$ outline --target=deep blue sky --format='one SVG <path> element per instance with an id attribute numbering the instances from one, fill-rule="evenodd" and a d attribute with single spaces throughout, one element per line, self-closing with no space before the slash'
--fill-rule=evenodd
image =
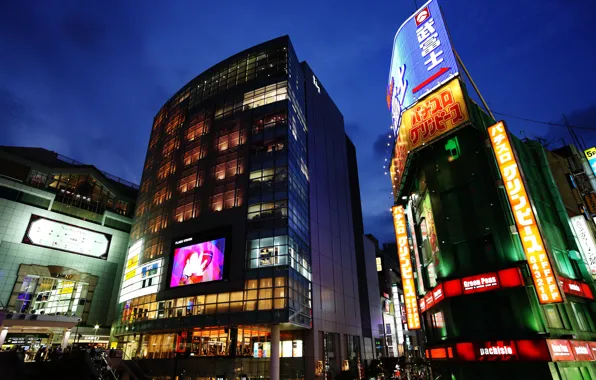
<path id="1" fill-rule="evenodd" d="M 413 0 L 370 1 L 186 1 L 62 1 L 6 1 L 0 14 L 0 144 L 44 147 L 98 167 L 131 181 L 139 183 L 153 117 L 160 107 L 174 92 L 199 73 L 236 52 L 280 35 L 289 34 L 300 59 L 308 61 L 345 116 L 346 128 L 357 147 L 366 231 L 376 234 L 382 241 L 392 239 L 390 183 L 382 167 L 390 117 L 385 102 L 385 92 L 394 34 L 399 26 L 415 9 Z M 594 73 L 596 23 L 593 18 L 596 8 L 593 0 L 505 0 L 495 1 L 446 0 L 441 2 L 454 45 L 493 110 L 517 116 L 558 123 L 563 112 L 574 126 L 596 127 L 596 102 Z M 506 118 L 514 133 L 529 136 L 568 137 L 563 128 Z M 582 133 L 588 145 L 596 144 L 596 133 L 588 131 Z"/>

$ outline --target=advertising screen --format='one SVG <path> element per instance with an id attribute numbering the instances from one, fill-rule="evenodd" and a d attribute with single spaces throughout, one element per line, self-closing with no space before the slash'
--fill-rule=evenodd
<path id="1" fill-rule="evenodd" d="M 411 106 L 424 96 L 458 74 L 458 68 L 448 35 L 437 0 L 430 0 L 419 9 L 402 24 L 395 35 L 387 91 L 387 103 L 392 116 L 392 128 L 396 136 L 399 128 L 402 112 Z"/>
<path id="2" fill-rule="evenodd" d="M 170 283 L 170 287 L 175 287 L 222 280 L 223 276 L 225 245 L 225 238 L 221 238 L 208 241 L 197 242 L 195 243 L 193 238 L 187 238 L 175 243 L 172 269 Z"/>
<path id="3" fill-rule="evenodd" d="M 36 215 L 32 215 L 25 235 L 23 239 L 23 243 L 33 245 L 59 250 L 106 260 L 108 255 L 111 239 L 110 235 L 46 218 Z"/>

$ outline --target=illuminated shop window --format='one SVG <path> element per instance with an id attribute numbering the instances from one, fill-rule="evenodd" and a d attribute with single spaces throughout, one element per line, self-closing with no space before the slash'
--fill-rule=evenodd
<path id="1" fill-rule="evenodd" d="M 288 235 L 280 236 L 267 238 L 248 240 L 247 247 L 249 256 L 249 260 L 248 264 L 249 268 L 256 268 L 266 266 L 287 265 L 289 261 L 288 256 Z"/>
<path id="2" fill-rule="evenodd" d="M 89 284 L 85 282 L 47 277 L 42 277 L 35 275 L 27 275 L 24 279 L 19 292 L 15 306 L 18 313 L 26 313 L 46 315 L 60 315 L 72 317 L 81 317 L 84 310 Z"/>
<path id="3" fill-rule="evenodd" d="M 40 188 L 44 188 L 48 178 L 48 174 L 46 172 L 42 172 L 34 169 L 31 169 L 27 179 L 27 183 L 28 183 L 32 186 Z"/>

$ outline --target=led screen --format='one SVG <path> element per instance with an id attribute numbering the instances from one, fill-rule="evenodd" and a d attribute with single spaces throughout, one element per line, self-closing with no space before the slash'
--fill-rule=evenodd
<path id="1" fill-rule="evenodd" d="M 202 283 L 221 280 L 223 279 L 224 254 L 225 250 L 225 237 L 213 240 L 193 244 L 191 239 L 189 244 L 182 247 L 175 247 L 170 284 L 170 287 L 175 287 Z"/>

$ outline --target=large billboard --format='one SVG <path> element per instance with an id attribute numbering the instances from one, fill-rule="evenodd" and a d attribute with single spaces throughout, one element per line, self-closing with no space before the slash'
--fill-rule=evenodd
<path id="1" fill-rule="evenodd" d="M 49 248 L 106 260 L 108 255 L 111 239 L 111 235 L 95 231 L 46 218 L 36 215 L 32 215 L 22 243 Z"/>
<path id="2" fill-rule="evenodd" d="M 580 215 L 570 218 L 571 224 L 578 240 L 580 245 L 582 256 L 586 265 L 591 272 L 592 276 L 596 276 L 596 242 L 584 216 Z"/>
<path id="3" fill-rule="evenodd" d="M 404 112 L 395 145 L 390 170 L 396 193 L 401 182 L 408 154 L 422 147 L 470 120 L 464 95 L 459 81 L 457 77 L 423 99 L 414 106 Z"/>
<path id="4" fill-rule="evenodd" d="M 510 205 L 513 212 L 517 228 L 526 258 L 531 271 L 536 291 L 541 304 L 546 304 L 563 302 L 562 293 L 549 258 L 544 241 L 540 233 L 532 205 L 524 184 L 513 148 L 510 142 L 504 122 L 500 122 L 488 128 L 488 132 Z"/>
<path id="5" fill-rule="evenodd" d="M 458 74 L 458 68 L 448 35 L 437 0 L 430 0 L 419 9 L 402 24 L 396 34 L 394 40 L 387 93 L 387 103 L 392 116 L 392 128 L 396 136 L 401 123 L 402 112 L 410 107 L 424 96 Z"/>
<path id="6" fill-rule="evenodd" d="M 393 206 L 392 211 L 394 222 L 400 267 L 406 312 L 407 324 L 409 330 L 417 330 L 421 328 L 418 302 L 416 292 L 412 265 L 406 224 L 405 215 L 405 209 L 401 206 Z"/>
<path id="7" fill-rule="evenodd" d="M 170 287 L 175 287 L 222 280 L 223 278 L 225 246 L 226 238 L 220 238 L 207 241 L 195 241 L 195 238 L 185 238 L 175 243 L 174 253 L 170 283 Z"/>

